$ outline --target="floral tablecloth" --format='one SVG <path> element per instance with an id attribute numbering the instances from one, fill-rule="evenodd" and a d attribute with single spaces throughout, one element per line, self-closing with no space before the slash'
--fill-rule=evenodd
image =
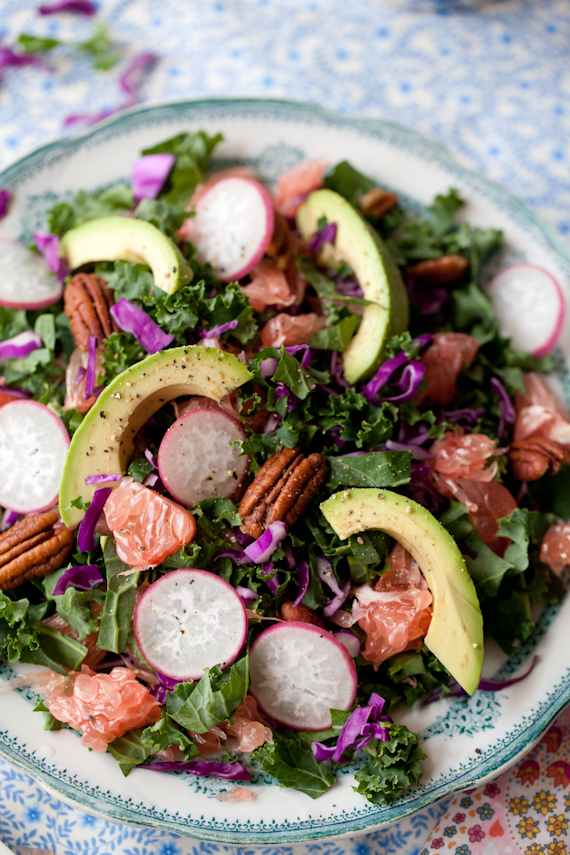
<path id="1" fill-rule="evenodd" d="M 119 54 L 119 65 L 108 71 L 94 71 L 91 57 L 68 44 L 89 39 L 95 26 L 91 19 L 68 14 L 40 17 L 30 0 L 0 0 L 0 48 L 14 44 L 20 32 L 66 41 L 48 55 L 49 68 L 31 66 L 0 69 L 0 169 L 37 146 L 81 128 L 80 124 L 63 125 L 67 115 L 109 111 L 125 102 L 117 81 L 132 57 L 143 51 L 157 54 L 157 63 L 139 86 L 140 101 L 231 95 L 294 98 L 355 115 L 378 116 L 411 126 L 445 144 L 463 163 L 500 181 L 527 200 L 565 234 L 570 233 L 570 118 L 568 54 L 570 6 L 566 0 L 494 0 L 473 10 L 450 12 L 441 1 L 435 4 L 436 14 L 402 11 L 379 0 L 207 0 L 98 0 L 99 18 L 107 23 Z M 468 793 L 462 793 L 384 831 L 348 841 L 321 843 L 294 849 L 313 855 L 390 854 L 511 855 L 566 855 L 570 812 L 570 719 L 561 719 L 524 761 L 492 783 Z M 90 816 L 57 801 L 31 779 L 0 760 L 0 838 L 15 851 L 30 853 L 32 848 L 62 855 L 82 852 L 91 855 L 165 855 L 243 853 L 249 850 L 190 841 L 172 834 L 120 825 Z M 274 847 L 273 851 L 293 852 L 292 847 Z"/>

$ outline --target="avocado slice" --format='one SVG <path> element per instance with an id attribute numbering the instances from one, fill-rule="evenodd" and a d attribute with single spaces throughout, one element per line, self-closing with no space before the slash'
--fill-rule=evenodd
<path id="1" fill-rule="evenodd" d="M 334 247 L 326 242 L 319 255 L 319 262 L 328 266 L 338 265 L 342 261 L 346 262 L 353 270 L 366 299 L 374 303 L 365 307 L 360 327 L 343 355 L 344 375 L 347 381 L 353 384 L 372 375 L 381 363 L 384 346 L 390 336 L 402 333 L 407 329 L 409 316 L 408 299 L 399 270 L 391 254 L 377 233 L 341 195 L 331 190 L 324 189 L 312 192 L 298 210 L 296 217 L 297 226 L 304 238 L 309 238 L 317 232 L 319 219 L 325 217 L 328 222 L 337 224 L 336 238 Z"/>
<path id="2" fill-rule="evenodd" d="M 156 286 L 167 293 L 172 294 L 192 279 L 192 269 L 172 240 L 151 223 L 134 218 L 115 216 L 92 219 L 68 231 L 60 242 L 60 255 L 66 259 L 71 270 L 92 262 L 122 260 L 147 265 L 151 268 Z"/>
<path id="3" fill-rule="evenodd" d="M 483 660 L 483 622 L 477 594 L 463 557 L 451 535 L 423 506 L 399 494 L 385 490 L 371 489 L 354 489 L 334 494 L 321 505 L 322 512 L 341 540 L 368 529 L 377 529 L 385 532 L 402 544 L 416 560 L 433 596 L 433 617 L 424 643 L 470 695 L 479 685 Z"/>
<path id="4" fill-rule="evenodd" d="M 84 479 L 90 475 L 124 473 L 131 456 L 136 435 L 149 418 L 166 403 L 178 397 L 191 395 L 204 396 L 217 401 L 251 378 L 251 374 L 243 363 L 234 356 L 217 349 L 198 346 L 189 346 L 169 349 L 149 356 L 117 376 L 101 394 L 72 438 L 61 482 L 59 503 L 62 520 L 69 527 L 78 525 L 85 513 L 77 508 L 67 508 L 77 496 L 89 502 L 98 486 L 111 486 L 107 483 L 87 486 Z"/>

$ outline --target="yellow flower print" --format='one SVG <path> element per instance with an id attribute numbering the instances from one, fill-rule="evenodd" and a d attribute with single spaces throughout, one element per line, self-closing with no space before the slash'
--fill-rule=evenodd
<path id="1" fill-rule="evenodd" d="M 528 799 L 524 798 L 514 797 L 509 803 L 509 809 L 515 816 L 520 814 L 521 815 L 526 814 L 528 807 Z"/>
<path id="2" fill-rule="evenodd" d="M 517 827 L 519 831 L 520 836 L 524 838 L 531 839 L 537 836 L 539 829 L 539 824 L 531 818 L 525 818 L 520 821 Z"/>
<path id="3" fill-rule="evenodd" d="M 567 851 L 565 846 L 563 842 L 555 840 L 550 843 L 547 851 L 547 855 L 566 855 Z"/>
<path id="4" fill-rule="evenodd" d="M 541 844 L 534 843 L 529 846 L 529 848 L 525 850 L 525 855 L 539 855 L 544 852 L 544 848 Z"/>
<path id="5" fill-rule="evenodd" d="M 562 835 L 566 836 L 566 831 L 568 828 L 568 824 L 565 815 L 561 814 L 556 817 L 554 815 L 548 818 L 548 825 L 547 829 L 550 833 L 550 836 L 558 836 Z"/>
<path id="6" fill-rule="evenodd" d="M 535 796 L 533 801 L 535 809 L 543 814 L 543 817 L 549 811 L 555 810 L 556 802 L 556 796 L 542 790 L 542 791 Z"/>
<path id="7" fill-rule="evenodd" d="M 565 806 L 568 808 L 570 808 L 570 793 L 566 799 L 565 804 Z"/>

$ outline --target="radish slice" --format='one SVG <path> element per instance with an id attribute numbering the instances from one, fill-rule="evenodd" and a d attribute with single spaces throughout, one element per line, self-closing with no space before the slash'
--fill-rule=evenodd
<path id="1" fill-rule="evenodd" d="M 253 180 L 234 176 L 219 181 L 213 185 L 201 196 L 196 204 L 196 216 L 187 225 L 186 235 L 197 247 L 200 260 L 211 262 L 219 279 L 225 281 L 240 279 L 252 270 L 265 254 L 274 230 L 274 213 L 270 197 L 262 185 Z"/>
<path id="2" fill-rule="evenodd" d="M 245 440 L 245 433 L 237 421 L 219 409 L 203 408 L 188 412 L 177 420 L 166 433 L 161 443 L 158 454 L 158 466 L 161 480 L 174 499 L 185 506 L 191 506 L 204 499 L 211 498 L 229 498 L 236 493 L 248 469 L 249 459 L 247 455 L 239 456 L 239 449 L 232 446 L 232 442 Z"/>
<path id="3" fill-rule="evenodd" d="M 512 347 L 518 350 L 524 350 L 538 357 L 549 353 L 554 347 L 562 330 L 565 313 L 565 302 L 564 295 L 558 283 L 549 272 L 539 266 L 524 263 L 511 266 L 500 272 L 489 284 L 488 289 L 502 336 L 510 338 Z"/>
<path id="4" fill-rule="evenodd" d="M 332 635 L 310 624 L 295 621 L 279 623 L 262 632 L 250 647 L 250 692 L 256 699 L 261 710 L 278 722 L 293 729 L 304 730 L 319 730 L 329 728 L 332 723 L 330 708 L 348 710 L 354 701 L 357 687 L 356 670 L 352 659 L 343 645 L 334 639 Z"/>
<path id="5" fill-rule="evenodd" d="M 183 569 L 165 574 L 146 589 L 135 608 L 133 625 L 135 637 L 143 656 L 154 669 L 179 681 L 198 680 L 203 676 L 204 669 L 219 665 L 223 668 L 238 656 L 247 638 L 248 622 L 244 604 L 232 586 L 211 572 L 194 569 Z"/>
<path id="6" fill-rule="evenodd" d="M 6 404 L 0 408 L 0 505 L 22 513 L 38 512 L 50 508 L 57 502 L 60 483 L 70 442 L 68 433 L 62 421 L 47 407 L 35 401 L 17 400 Z"/>
<path id="7" fill-rule="evenodd" d="M 49 270 L 42 256 L 32 252 L 22 243 L 1 239 L 0 244 L 0 304 L 12 309 L 40 309 L 48 306 L 61 299 L 64 286 Z"/>

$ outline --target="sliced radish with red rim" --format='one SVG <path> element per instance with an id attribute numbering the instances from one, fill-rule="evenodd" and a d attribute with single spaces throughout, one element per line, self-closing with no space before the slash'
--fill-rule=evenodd
<path id="1" fill-rule="evenodd" d="M 246 640 L 248 625 L 245 607 L 239 595 L 232 586 L 211 572 L 195 569 L 183 569 L 165 574 L 146 589 L 135 608 L 133 625 L 135 637 L 143 656 L 153 668 L 178 681 L 198 680 L 202 677 L 205 669 L 219 665 L 223 668 L 238 656 Z"/>
<path id="2" fill-rule="evenodd" d="M 555 346 L 562 331 L 565 313 L 565 300 L 561 287 L 552 275 L 541 267 L 531 264 L 522 263 L 508 267 L 494 277 L 487 289 L 492 301 L 500 332 L 505 338 L 509 338 L 514 349 L 527 351 L 538 357 L 548 354 Z"/>
<path id="3" fill-rule="evenodd" d="M 56 504 L 61 479 L 70 441 L 68 433 L 62 421 L 47 407 L 35 401 L 15 400 L 0 407 L 0 505 L 22 513 L 28 513 L 46 510 Z"/>
<path id="4" fill-rule="evenodd" d="M 239 447 L 234 447 L 231 443 L 245 440 L 246 436 L 241 426 L 236 420 L 219 409 L 205 408 L 190 411 L 178 419 L 167 431 L 161 443 L 158 454 L 158 469 L 163 483 L 175 500 L 186 506 L 191 506 L 206 498 L 230 498 L 235 494 L 248 470 L 249 456 L 240 454 Z"/>
<path id="5" fill-rule="evenodd" d="M 64 285 L 49 270 L 43 257 L 31 251 L 22 243 L 0 239 L 0 304 L 11 309 L 40 309 L 50 305 L 62 298 Z"/>
<path id="6" fill-rule="evenodd" d="M 187 236 L 197 247 L 200 259 L 211 263 L 219 279 L 226 282 L 244 277 L 252 270 L 265 254 L 274 230 L 274 213 L 270 197 L 264 187 L 254 180 L 233 176 L 217 182 L 204 192 L 196 204 L 195 217 L 187 222 Z"/>
<path id="7" fill-rule="evenodd" d="M 349 710 L 356 696 L 357 682 L 355 665 L 344 646 L 326 631 L 302 622 L 284 622 L 273 626 L 261 633 L 251 646 L 250 655 L 250 691 L 263 711 L 274 720 L 291 728 L 299 730 L 321 730 L 332 726 L 330 709 Z"/>

